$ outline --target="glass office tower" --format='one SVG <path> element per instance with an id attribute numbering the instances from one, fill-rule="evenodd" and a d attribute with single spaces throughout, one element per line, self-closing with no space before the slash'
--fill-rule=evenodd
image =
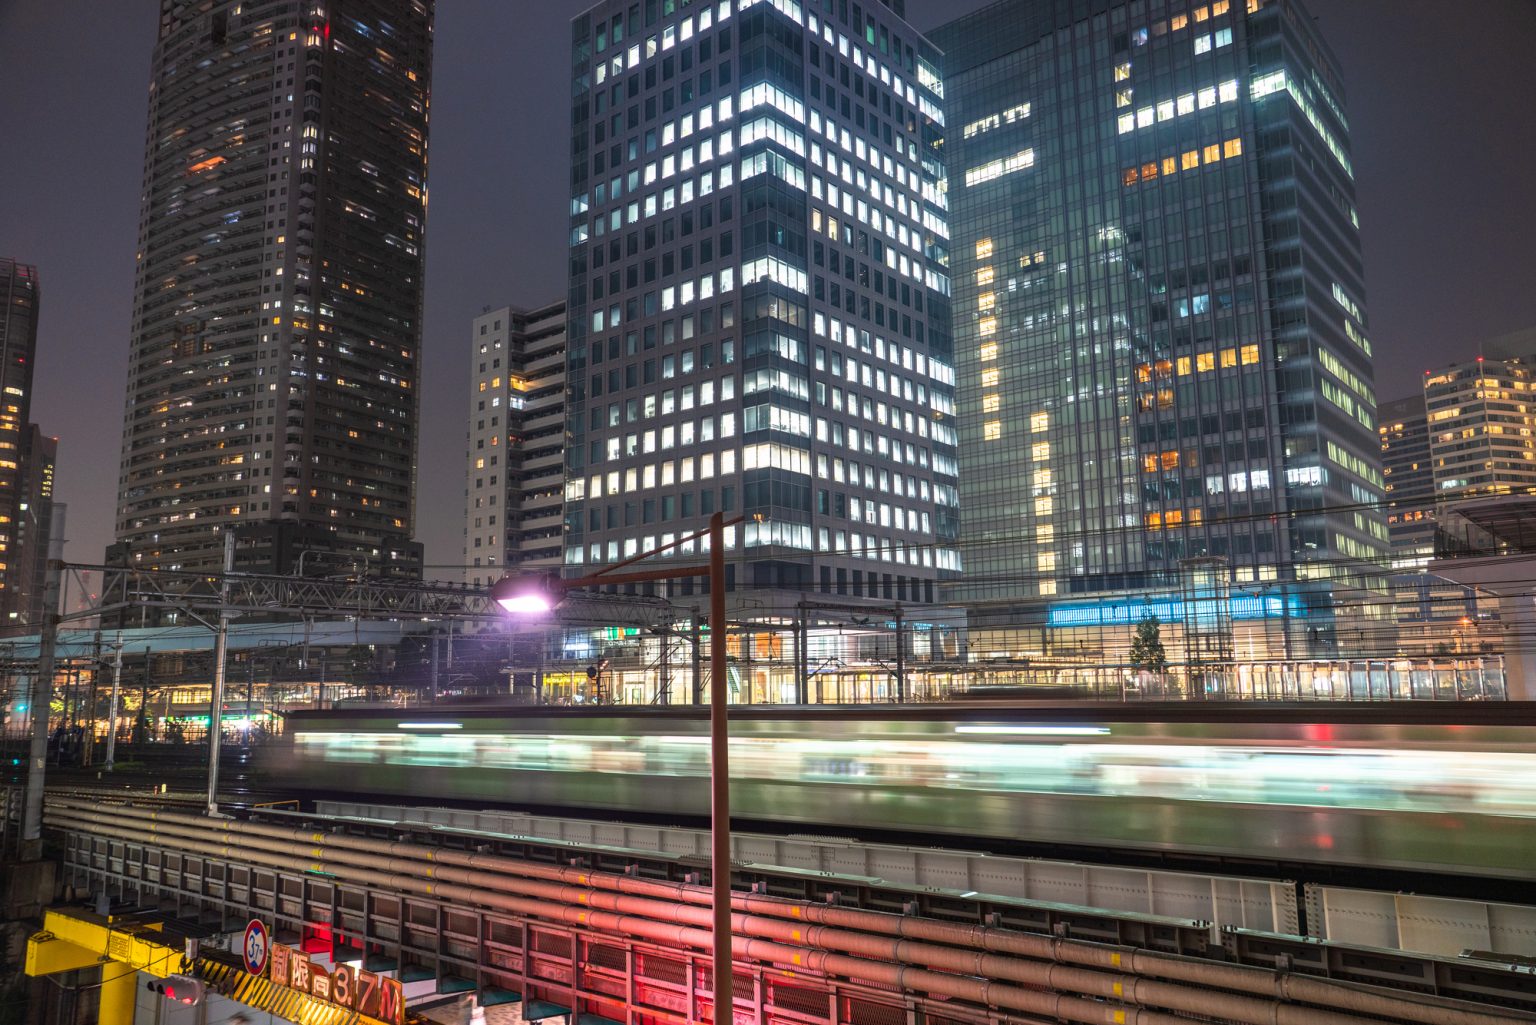
<path id="1" fill-rule="evenodd" d="M 1272 657 L 1348 654 L 1342 647 L 1375 638 L 1387 544 L 1354 186 L 1340 72 L 1307 12 L 1294 0 L 1225 0 L 1056 3 L 1004 0 L 933 34 L 944 56 L 961 452 L 961 518 L 967 572 L 949 593 L 970 608 L 973 651 L 1000 655 L 1081 654 L 1112 662 L 1126 651 L 1131 627 L 1148 610 L 1197 634 L 1195 607 L 1218 596 L 1234 630 L 1259 630 Z M 1192 578 L 1204 581 L 1201 602 L 1187 599 Z"/>
<path id="2" fill-rule="evenodd" d="M 775 592 L 797 599 L 812 594 L 895 603 L 933 601 L 939 575 L 956 568 L 956 444 L 942 133 L 942 91 L 933 50 L 888 4 L 823 0 L 608 0 L 575 19 L 569 326 L 570 350 L 565 564 L 570 575 L 593 571 L 703 528 L 714 511 L 747 516 L 729 535 L 731 590 L 754 590 L 751 615 L 771 616 Z M 671 554 L 696 561 L 702 548 L 690 543 Z"/>
<path id="3" fill-rule="evenodd" d="M 421 546 L 412 540 L 420 350 L 432 0 L 161 0 L 158 36 L 153 57 L 115 544 L 109 559 L 160 569 L 220 568 L 224 531 L 237 530 L 240 568 L 286 573 L 309 551 L 308 572 L 419 576 Z"/>

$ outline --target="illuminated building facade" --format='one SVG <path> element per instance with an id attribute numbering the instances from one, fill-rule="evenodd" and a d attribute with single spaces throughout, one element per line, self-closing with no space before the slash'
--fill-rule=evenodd
<path id="1" fill-rule="evenodd" d="M 1425 571 L 1436 554 L 1436 527 L 1456 520 L 1457 504 L 1495 496 L 1536 494 L 1536 376 L 1530 356 L 1487 356 L 1424 373 L 1422 394 L 1382 404 L 1380 433 L 1387 485 L 1387 514 L 1392 543 L 1397 622 L 1404 651 L 1437 654 L 1476 652 L 1495 630 L 1487 625 L 1501 605 L 1472 589 Z M 1528 332 L 1484 344 L 1484 352 L 1510 351 L 1506 346 L 1536 343 L 1536 335 Z M 1451 526 L 1451 550 L 1463 540 Z"/>
<path id="2" fill-rule="evenodd" d="M 564 301 L 532 309 L 509 307 L 485 310 L 471 325 L 471 370 L 467 400 L 466 498 L 463 559 L 466 583 L 485 587 L 507 572 L 558 571 L 562 563 L 566 364 L 566 322 Z"/>
<path id="3" fill-rule="evenodd" d="M 956 445 L 942 136 L 942 90 L 933 49 L 899 17 L 899 5 L 839 0 L 607 0 L 573 20 L 574 125 L 570 252 L 570 345 L 565 564 L 570 575 L 590 572 L 702 529 L 715 511 L 747 518 L 728 532 L 729 581 L 739 606 L 769 619 L 778 596 L 885 604 L 933 602 L 940 575 L 956 570 Z M 696 562 L 702 548 L 690 541 L 673 554 Z M 686 580 L 672 594 L 701 594 Z"/>
<path id="4" fill-rule="evenodd" d="M 1236 646 L 1257 658 L 1323 656 L 1380 639 L 1387 532 L 1380 509 L 1383 487 L 1353 180 L 1339 71 L 1306 11 L 1294 0 L 1171 0 L 1061 4 L 1014 0 L 992 5 L 933 33 L 944 57 L 961 453 L 961 520 L 967 572 L 947 593 L 969 608 L 973 653 L 1123 659 L 1133 625 L 1145 609 L 1161 609 L 1190 632 L 1189 611 L 1215 599 L 1181 600 L 1193 568 L 1225 564 L 1231 628 L 1251 635 Z"/>
<path id="5" fill-rule="evenodd" d="M 16 567 L 6 590 L 4 609 L 4 628 L 21 633 L 37 632 L 42 621 L 47 562 L 50 557 L 60 557 L 61 553 L 49 554 L 54 540 L 54 517 L 56 506 L 53 495 L 58 446 L 58 439 L 44 434 L 36 424 L 29 424 L 24 448 L 22 493 L 14 521 L 14 553 L 10 562 Z M 62 502 L 56 508 L 62 510 Z"/>
<path id="6" fill-rule="evenodd" d="M 0 257 L 0 606 L 8 618 L 31 589 L 21 546 L 21 521 L 25 517 L 28 488 L 28 432 L 35 429 L 29 420 L 41 295 L 37 267 Z"/>
<path id="7" fill-rule="evenodd" d="M 1428 443 L 1433 467 L 1433 492 L 1440 503 L 1491 495 L 1536 492 L 1536 376 L 1531 359 L 1478 359 L 1425 374 L 1423 402 L 1427 418 Z"/>
<path id="8" fill-rule="evenodd" d="M 152 67 L 132 332 L 116 527 L 116 556 L 149 568 L 218 568 L 225 531 L 237 530 L 240 568 L 290 573 L 308 551 L 304 572 L 417 576 L 421 547 L 413 541 L 432 0 L 162 0 Z"/>
<path id="9" fill-rule="evenodd" d="M 1436 495 L 1427 416 L 1424 397 L 1420 395 L 1383 403 L 1379 409 L 1379 425 L 1387 505 L 1387 520 L 1392 550 L 1393 570 L 1421 570 L 1433 556 Z"/>

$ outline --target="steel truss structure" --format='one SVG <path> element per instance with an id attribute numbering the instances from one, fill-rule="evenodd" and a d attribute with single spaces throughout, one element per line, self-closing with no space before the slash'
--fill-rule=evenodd
<path id="1" fill-rule="evenodd" d="M 140 608 L 180 609 L 211 625 L 221 611 L 250 615 L 283 616 L 341 616 L 365 619 L 412 619 L 505 622 L 507 618 L 483 589 L 444 583 L 405 583 L 363 578 L 318 578 L 234 572 L 223 574 L 60 563 L 65 593 L 82 596 L 80 606 L 60 616 L 60 622 L 84 619 Z M 573 592 L 568 607 L 562 607 L 556 626 L 632 625 L 654 630 L 689 614 L 687 610 L 654 597 Z M 99 588 L 85 574 L 100 574 Z"/>

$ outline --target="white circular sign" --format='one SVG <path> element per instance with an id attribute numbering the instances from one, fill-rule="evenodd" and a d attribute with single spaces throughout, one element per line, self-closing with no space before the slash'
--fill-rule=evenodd
<path id="1" fill-rule="evenodd" d="M 259 920 L 251 920 L 245 928 L 242 947 L 242 954 L 246 970 L 250 975 L 260 976 L 265 972 L 270 948 L 270 937 L 266 926 Z"/>

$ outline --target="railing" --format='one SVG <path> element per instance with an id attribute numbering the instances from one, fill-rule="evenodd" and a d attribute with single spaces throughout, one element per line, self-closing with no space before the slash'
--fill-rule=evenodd
<path id="1" fill-rule="evenodd" d="M 951 694 L 962 696 L 982 688 L 999 691 L 1012 686 L 1025 698 L 1031 690 L 1050 690 L 1063 696 L 1115 701 L 1158 700 L 1275 701 L 1406 701 L 1506 700 L 1502 656 L 1461 659 L 1419 658 L 1234 663 L 1218 667 L 1173 666 L 1158 674 L 1121 666 L 991 668 L 978 663 L 976 683 L 951 689 Z"/>
<path id="2" fill-rule="evenodd" d="M 1470 658 L 1317 659 L 1282 661 L 1234 661 L 1220 665 L 1173 665 L 1156 674 L 1122 664 L 985 661 L 940 663 L 917 660 L 906 663 L 900 684 L 893 666 L 888 661 L 817 664 L 808 675 L 805 694 L 810 704 L 855 704 L 918 703 L 977 698 L 1119 702 L 1185 700 L 1224 701 L 1482 701 L 1507 699 L 1502 655 Z M 667 695 L 657 698 L 659 676 L 654 665 L 629 667 L 616 660 L 603 673 L 605 703 L 637 704 L 644 703 L 689 704 L 693 693 L 691 668 L 673 663 Z M 731 662 L 730 699 L 733 705 L 795 704 L 794 662 L 782 659 Z M 593 695 L 545 688 L 544 704 L 594 703 Z"/>

